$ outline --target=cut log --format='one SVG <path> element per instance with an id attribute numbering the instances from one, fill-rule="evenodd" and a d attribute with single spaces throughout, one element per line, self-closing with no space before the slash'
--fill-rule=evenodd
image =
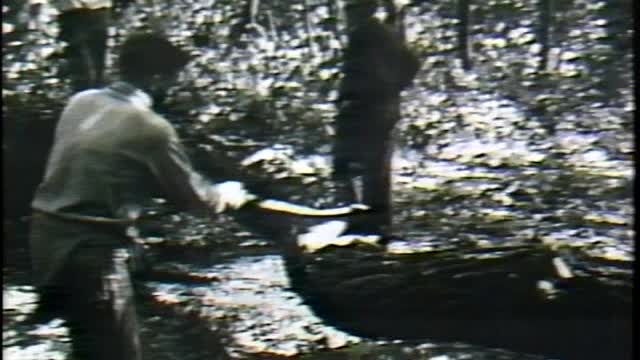
<path id="1" fill-rule="evenodd" d="M 314 254 L 298 253 L 298 258 L 287 260 L 288 270 L 294 286 L 319 316 L 341 329 L 360 336 L 399 339 L 427 339 L 439 341 L 457 341 L 567 359 L 628 359 L 631 339 L 631 271 L 628 264 L 612 264 L 617 271 L 598 272 L 583 260 L 570 262 L 565 255 L 539 244 L 490 248 L 462 248 L 411 254 L 393 254 L 383 250 L 364 247 L 331 247 Z"/>

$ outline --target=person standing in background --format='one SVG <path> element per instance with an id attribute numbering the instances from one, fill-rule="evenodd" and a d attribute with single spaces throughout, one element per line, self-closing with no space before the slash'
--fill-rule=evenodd
<path id="1" fill-rule="evenodd" d="M 348 43 L 343 53 L 342 78 L 337 102 L 338 112 L 335 122 L 336 133 L 333 148 L 333 176 L 344 197 L 343 201 L 364 203 L 376 213 L 363 229 L 350 229 L 355 232 L 372 233 L 388 237 L 391 233 L 390 163 L 393 148 L 392 133 L 396 124 L 400 119 L 400 92 L 411 84 L 420 66 L 419 60 L 406 45 L 402 35 L 397 31 L 398 25 L 382 21 L 375 16 L 380 4 L 378 0 L 348 0 L 345 6 L 348 30 Z"/>
<path id="2" fill-rule="evenodd" d="M 113 4 L 112 0 L 51 0 L 51 4 L 59 11 L 58 22 L 60 27 L 59 39 L 67 43 L 64 54 L 67 64 L 64 72 L 70 79 L 73 92 L 77 92 L 87 89 L 104 85 L 104 79 L 108 33 L 108 29 L 110 25 Z"/>

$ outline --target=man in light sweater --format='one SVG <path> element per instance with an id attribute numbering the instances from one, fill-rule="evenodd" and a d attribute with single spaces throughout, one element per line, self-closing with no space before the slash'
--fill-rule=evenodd
<path id="1" fill-rule="evenodd" d="M 58 123 L 44 178 L 35 193 L 30 238 L 30 247 L 35 283 L 41 296 L 39 314 L 53 314 L 64 317 L 69 322 L 74 359 L 101 360 L 141 360 L 135 309 L 127 264 L 127 248 L 132 240 L 126 230 L 145 220 L 143 210 L 153 197 L 163 196 L 179 209 L 198 211 L 205 214 L 239 207 L 253 198 L 238 182 L 210 184 L 193 170 L 172 125 L 152 109 L 153 98 L 167 90 L 175 81 L 179 72 L 189 60 L 187 54 L 161 36 L 149 33 L 131 35 L 122 46 L 119 58 L 120 81 L 103 88 L 86 90 L 73 96 L 64 110 Z"/>

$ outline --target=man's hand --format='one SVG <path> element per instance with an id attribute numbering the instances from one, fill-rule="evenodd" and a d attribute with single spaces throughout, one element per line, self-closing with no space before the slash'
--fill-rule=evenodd
<path id="1" fill-rule="evenodd" d="M 256 196 L 250 193 L 246 190 L 241 182 L 233 181 L 228 181 L 214 185 L 211 189 L 213 194 L 208 198 L 212 200 L 210 203 L 214 206 L 216 213 L 220 213 L 228 208 L 237 209 L 241 207 L 249 201 L 256 199 Z"/>

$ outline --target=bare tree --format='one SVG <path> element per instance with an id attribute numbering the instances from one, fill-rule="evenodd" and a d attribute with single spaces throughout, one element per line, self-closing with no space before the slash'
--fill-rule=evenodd
<path id="1" fill-rule="evenodd" d="M 241 12 L 239 16 L 239 21 L 232 26 L 230 34 L 231 42 L 236 42 L 244 34 L 250 29 L 250 25 L 256 25 L 256 17 L 258 12 L 259 4 L 259 0 L 246 0 L 243 5 Z"/>
<path id="2" fill-rule="evenodd" d="M 550 48 L 550 32 L 553 26 L 554 20 L 553 16 L 554 0 L 539 0 L 538 7 L 539 7 L 538 16 L 539 16 L 537 30 L 538 41 L 542 48 L 540 54 L 540 61 L 538 67 L 539 71 L 544 71 L 547 67 L 549 50 Z"/>
<path id="3" fill-rule="evenodd" d="M 469 70 L 472 66 L 469 53 L 469 39 L 468 39 L 470 20 L 469 14 L 470 0 L 456 0 L 456 11 L 458 19 L 457 29 L 458 51 L 459 57 L 465 70 Z"/>
<path id="4" fill-rule="evenodd" d="M 307 34 L 307 41 L 309 53 L 310 56 L 314 56 L 316 51 L 316 46 L 313 39 L 313 28 L 311 22 L 310 14 L 311 10 L 309 0 L 303 0 L 303 4 L 305 13 L 305 26 Z"/>

